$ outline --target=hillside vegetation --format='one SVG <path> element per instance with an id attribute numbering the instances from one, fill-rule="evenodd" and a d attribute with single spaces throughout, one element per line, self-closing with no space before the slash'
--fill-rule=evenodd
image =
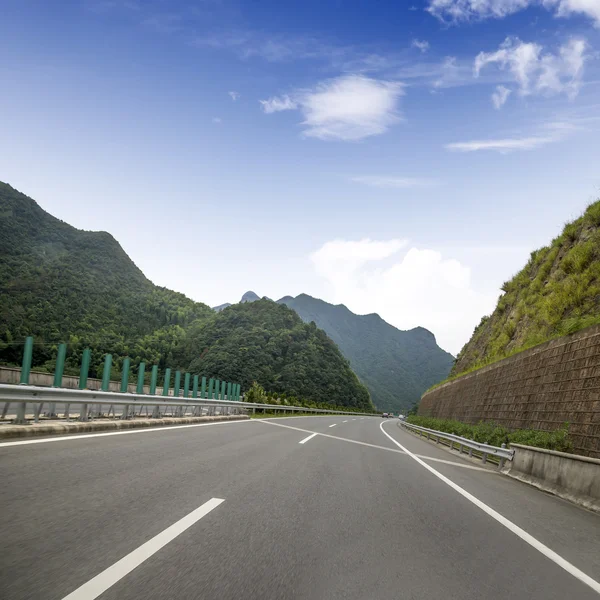
<path id="1" fill-rule="evenodd" d="M 310 398 L 319 403 L 326 402 L 369 410 L 373 409 L 366 386 L 362 385 L 333 341 L 313 323 L 305 324 L 294 311 L 267 299 L 233 305 L 217 313 L 213 319 L 192 325 L 186 340 L 179 349 L 183 357 L 178 361 L 185 363 L 193 356 L 188 370 L 200 373 L 220 373 L 223 379 L 241 382 L 246 390 L 255 379 L 269 391 L 299 398 Z"/>
<path id="2" fill-rule="evenodd" d="M 547 246 L 533 252 L 526 266 L 509 281 L 502 286 L 503 293 L 492 316 L 483 318 L 470 340 L 462 349 L 451 372 L 453 376 L 475 369 L 558 336 L 569 334 L 588 326 L 600 323 L 600 200 L 589 206 L 585 213 L 575 221 L 565 225 L 562 233 Z"/>
<path id="3" fill-rule="evenodd" d="M 438 346 L 433 333 L 421 327 L 406 331 L 399 330 L 386 322 L 378 314 L 356 315 L 343 305 L 333 305 L 305 294 L 301 294 L 294 298 L 287 296 L 278 301 L 294 309 L 306 323 L 314 321 L 318 327 L 322 328 L 337 345 L 363 383 L 367 386 L 375 404 L 381 410 L 406 412 L 417 402 L 424 391 L 433 384 L 447 377 L 453 363 L 453 357 Z"/>
<path id="4" fill-rule="evenodd" d="M 371 407 L 369 396 L 335 346 L 321 330 L 304 325 L 293 312 L 272 302 L 255 302 L 244 304 L 241 313 L 231 308 L 218 315 L 205 304 L 195 302 L 181 294 L 156 286 L 147 279 L 109 233 L 78 230 L 47 213 L 33 200 L 0 181 L 0 363 L 20 364 L 23 339 L 30 334 L 35 337 L 33 364 L 36 369 L 53 371 L 58 342 L 68 342 L 66 373 L 77 374 L 84 347 L 92 348 L 91 377 L 100 375 L 105 353 L 112 353 L 114 358 L 112 378 L 119 379 L 123 357 L 130 356 L 134 370 L 140 361 L 158 365 L 161 375 L 167 366 L 249 385 L 253 379 L 268 389 L 314 401 L 343 405 Z"/>

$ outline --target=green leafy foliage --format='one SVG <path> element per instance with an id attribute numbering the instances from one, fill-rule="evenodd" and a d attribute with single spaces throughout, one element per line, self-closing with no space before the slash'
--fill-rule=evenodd
<path id="1" fill-rule="evenodd" d="M 447 376 L 453 364 L 453 356 L 438 347 L 432 332 L 420 327 L 407 331 L 398 330 L 375 314 L 357 315 L 342 305 L 333 305 L 305 294 L 294 297 L 285 297 L 278 301 L 295 310 L 305 322 L 315 322 L 317 326 L 323 329 L 337 345 L 363 383 L 367 386 L 378 409 L 384 411 L 404 412 L 414 405 L 429 386 Z"/>
<path id="2" fill-rule="evenodd" d="M 600 323 L 600 200 L 588 206 L 585 213 L 578 219 L 565 225 L 562 234 L 553 240 L 550 246 L 542 248 L 532 253 L 527 265 L 509 281 L 502 285 L 503 294 L 499 299 L 494 313 L 476 328 L 471 338 L 458 355 L 451 373 L 451 379 L 556 337 L 573 333 L 583 328 Z"/>
<path id="3" fill-rule="evenodd" d="M 568 423 L 564 424 L 561 428 L 551 432 L 530 429 L 510 430 L 492 422 L 481 422 L 475 425 L 467 424 L 456 420 L 442 419 L 424 416 L 410 415 L 406 419 L 409 423 L 419 426 L 460 436 L 481 443 L 486 443 L 499 447 L 503 443 L 508 445 L 515 443 L 565 452 L 572 452 L 573 444 L 568 433 Z"/>
<path id="4" fill-rule="evenodd" d="M 233 305 L 215 314 L 211 320 L 195 323 L 190 327 L 186 338 L 179 347 L 175 356 L 179 364 L 184 364 L 193 357 L 187 368 L 194 372 L 200 372 L 227 380 L 239 381 L 246 390 L 255 381 L 272 392 L 336 405 L 361 407 L 366 410 L 373 410 L 367 389 L 362 385 L 333 341 L 313 323 L 305 324 L 293 310 L 269 300 L 263 300 Z"/>
<path id="5" fill-rule="evenodd" d="M 284 394 L 330 408 L 334 405 L 372 410 L 369 395 L 333 342 L 313 324 L 304 324 L 292 310 L 269 301 L 252 302 L 217 313 L 204 304 L 195 302 L 183 295 L 152 284 L 130 259 L 115 239 L 107 233 L 80 231 L 50 215 L 29 198 L 0 181 L 0 363 L 20 364 L 25 336 L 35 337 L 33 364 L 37 370 L 53 371 L 59 342 L 69 343 L 65 374 L 78 374 L 83 348 L 90 347 L 92 351 L 90 377 L 101 377 L 105 353 L 113 354 L 112 380 L 120 377 L 124 357 L 130 357 L 132 373 L 141 361 L 147 362 L 146 381 L 150 378 L 149 365 L 158 364 L 161 377 L 166 367 L 242 383 L 242 391 L 249 388 L 253 381 L 280 396 Z"/>

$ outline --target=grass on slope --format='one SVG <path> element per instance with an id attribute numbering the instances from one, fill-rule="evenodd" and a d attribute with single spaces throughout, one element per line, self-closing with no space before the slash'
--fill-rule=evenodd
<path id="1" fill-rule="evenodd" d="M 500 447 L 502 443 L 508 444 L 515 443 L 565 452 L 572 452 L 573 445 L 568 433 L 568 424 L 565 423 L 561 429 L 549 432 L 527 429 L 523 429 L 511 431 L 493 422 L 481 422 L 475 425 L 467 424 L 456 420 L 442 419 L 423 416 L 411 415 L 406 418 L 407 423 L 460 436 L 481 443 L 487 443 L 494 446 Z"/>
<path id="2" fill-rule="evenodd" d="M 532 252 L 527 265 L 509 281 L 502 285 L 503 293 L 493 314 L 482 319 L 471 339 L 460 352 L 449 378 L 435 385 L 432 389 L 450 380 L 554 338 L 573 333 L 586 327 L 600 323 L 600 200 L 590 205 L 582 216 L 573 222 L 566 224 L 562 233 L 548 246 Z"/>

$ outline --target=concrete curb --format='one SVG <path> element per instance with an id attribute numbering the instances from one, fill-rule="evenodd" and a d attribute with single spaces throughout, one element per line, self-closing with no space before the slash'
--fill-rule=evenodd
<path id="1" fill-rule="evenodd" d="M 515 448 L 515 455 L 513 461 L 502 471 L 505 475 L 567 500 L 592 511 L 600 513 L 600 459 L 576 455 L 518 444 L 512 444 L 511 448 Z"/>
<path id="2" fill-rule="evenodd" d="M 107 421 L 73 422 L 69 423 L 56 421 L 51 423 L 44 423 L 25 425 L 14 425 L 0 426 L 0 439 L 40 436 L 62 435 L 72 433 L 81 433 L 128 429 L 154 427 L 209 422 L 249 420 L 248 415 L 228 415 L 226 416 L 215 416 L 151 419 L 122 420 L 118 419 Z"/>

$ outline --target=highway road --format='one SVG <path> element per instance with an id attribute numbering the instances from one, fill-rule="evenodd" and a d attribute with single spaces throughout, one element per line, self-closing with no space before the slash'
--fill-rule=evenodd
<path id="1" fill-rule="evenodd" d="M 389 599 L 583 600 L 600 598 L 600 517 L 421 440 L 398 428 L 397 421 L 337 416 L 284 418 L 71 436 L 68 440 L 34 439 L 0 443 L 0 597 L 4 600 L 42 599 L 55 600 L 154 600 L 177 599 L 237 600 L 332 599 L 368 600 Z"/>

